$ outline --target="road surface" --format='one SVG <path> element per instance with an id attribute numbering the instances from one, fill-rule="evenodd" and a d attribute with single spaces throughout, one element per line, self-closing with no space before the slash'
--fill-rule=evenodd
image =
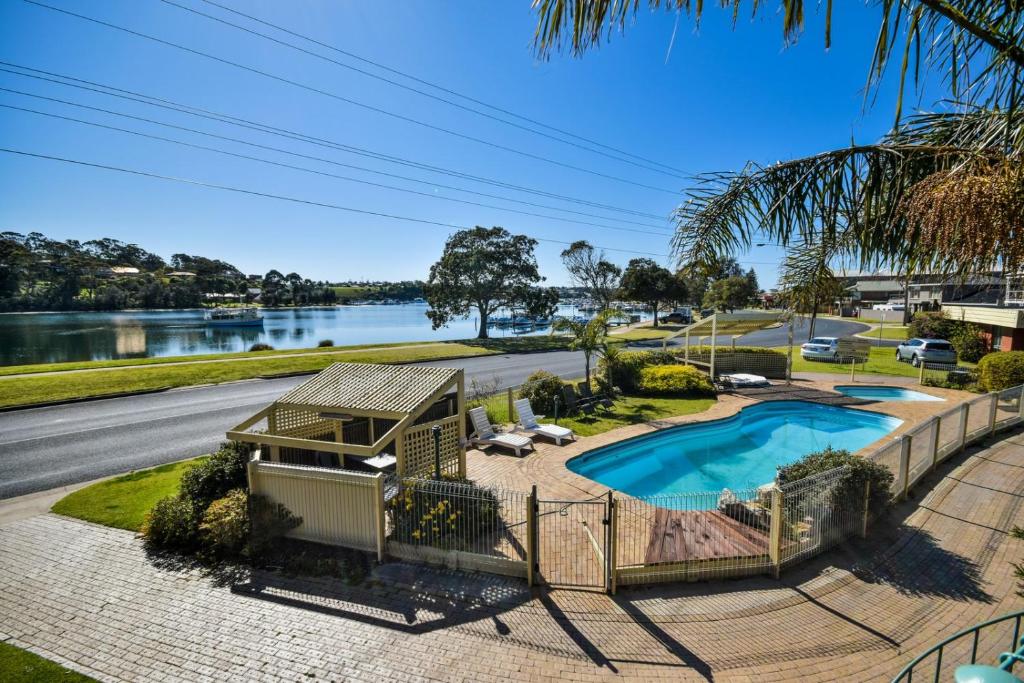
<path id="1" fill-rule="evenodd" d="M 159 393 L 0 413 L 0 499 L 8 498 L 170 462 L 210 452 L 225 438 L 225 432 L 307 378 L 264 379 L 181 389 Z M 562 351 L 530 354 L 502 355 L 435 361 L 426 364 L 465 368 L 467 388 L 473 380 L 489 383 L 496 380 L 498 389 L 519 385 L 535 370 L 543 369 L 565 378 L 582 377 L 584 364 L 582 353 Z M 786 343 L 786 329 L 759 331 L 738 339 L 738 345 L 782 346 Z M 838 336 L 860 332 L 868 327 L 857 323 L 824 319 L 818 321 L 817 334 Z M 801 339 L 799 325 L 795 337 Z"/>

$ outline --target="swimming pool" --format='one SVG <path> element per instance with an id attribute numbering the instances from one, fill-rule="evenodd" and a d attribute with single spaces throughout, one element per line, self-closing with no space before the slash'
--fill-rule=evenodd
<path id="1" fill-rule="evenodd" d="M 834 390 L 849 397 L 880 401 L 944 401 L 944 399 L 921 392 L 898 387 L 861 385 L 834 386 Z"/>
<path id="2" fill-rule="evenodd" d="M 720 492 L 724 487 L 733 490 L 753 488 L 773 481 L 778 467 L 794 462 L 806 454 L 829 446 L 856 451 L 892 432 L 903 422 L 898 418 L 867 411 L 800 401 L 774 401 L 755 404 L 726 419 L 675 427 L 601 448 L 569 460 L 566 466 L 572 471 L 611 488 L 636 497 L 689 492 Z"/>

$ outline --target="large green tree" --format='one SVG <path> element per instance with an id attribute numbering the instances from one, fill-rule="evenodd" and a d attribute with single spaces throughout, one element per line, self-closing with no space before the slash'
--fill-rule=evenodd
<path id="1" fill-rule="evenodd" d="M 680 300 L 685 297 L 685 291 L 680 280 L 675 277 L 670 271 L 648 258 L 635 258 L 628 263 L 621 280 L 620 295 L 624 299 L 642 302 L 650 306 L 654 314 L 654 327 L 658 327 L 658 310 L 662 303 Z"/>
<path id="2" fill-rule="evenodd" d="M 424 294 L 430 308 L 426 313 L 435 329 L 445 326 L 453 319 L 467 316 L 474 307 L 479 313 L 479 327 L 478 338 L 485 339 L 488 335 L 487 324 L 492 312 L 515 303 L 517 294 L 541 281 L 534 253 L 537 240 L 521 235 L 513 235 L 501 227 L 486 228 L 479 226 L 454 233 L 447 241 L 442 256 L 431 268 Z"/>
<path id="3" fill-rule="evenodd" d="M 826 242 L 843 246 L 829 258 L 854 263 L 864 268 L 884 266 L 899 269 L 906 275 L 925 270 L 964 274 L 1000 267 L 1013 271 L 1024 266 L 1024 170 L 1020 161 L 1024 142 L 1024 82 L 1024 3 L 1017 0 L 877 0 L 869 4 L 880 18 L 868 74 L 869 90 L 876 88 L 893 62 L 899 68 L 894 130 L 873 144 L 856 144 L 803 158 L 766 165 L 753 162 L 737 171 L 696 175 L 676 216 L 675 254 L 681 265 L 707 264 L 759 242 L 776 242 L 800 252 Z M 565 45 L 578 55 L 626 27 L 642 3 L 605 0 L 535 0 L 539 19 L 534 43 L 542 57 Z M 786 42 L 798 40 L 803 27 L 805 0 L 780 0 L 775 3 L 734 0 L 721 3 L 736 19 L 745 8 L 753 15 L 778 10 Z M 929 70 L 942 71 L 945 92 L 936 112 L 916 111 L 905 117 L 902 96 L 911 86 L 924 83 Z M 648 0 L 648 5 L 699 18 L 706 4 L 695 0 Z M 833 3 L 815 4 L 824 14 L 825 45 L 830 45 Z"/>
<path id="4" fill-rule="evenodd" d="M 704 296 L 703 307 L 732 312 L 738 308 L 744 308 L 750 303 L 756 294 L 749 279 L 744 276 L 733 276 L 712 282 Z"/>

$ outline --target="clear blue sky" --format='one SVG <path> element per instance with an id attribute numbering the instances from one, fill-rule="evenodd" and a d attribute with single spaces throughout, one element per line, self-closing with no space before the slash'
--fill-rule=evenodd
<path id="1" fill-rule="evenodd" d="M 558 54 L 545 63 L 535 59 L 530 44 L 535 22 L 528 0 L 493 2 L 329 2 L 325 0 L 218 0 L 225 4 L 354 53 L 576 134 L 691 172 L 740 168 L 748 159 L 765 163 L 877 138 L 892 124 L 892 87 L 883 88 L 877 105 L 864 114 L 862 90 L 877 28 L 877 10 L 855 2 L 837 3 L 832 50 L 824 51 L 820 17 L 809 15 L 805 36 L 794 46 L 783 48 L 779 18 L 770 14 L 731 28 L 728 14 L 709 4 L 699 32 L 683 17 L 670 53 L 674 15 L 643 13 L 628 33 L 580 59 Z M 560 241 L 584 239 L 608 248 L 659 254 L 667 264 L 669 216 L 681 195 L 639 188 L 467 141 L 17 0 L 0 6 L 0 60 L 107 84 L 383 153 L 667 218 L 632 218 L 652 225 L 653 234 L 619 231 L 450 202 L 352 183 L 0 108 L 0 146 L 457 225 L 501 225 L 514 232 Z M 318 280 L 425 278 L 451 229 L 289 203 L 0 153 L 0 229 L 80 239 L 108 236 L 137 243 L 166 257 L 178 251 L 228 259 L 246 272 L 295 271 Z M 470 114 L 153 0 L 41 0 L 471 136 L 647 185 L 678 191 L 686 181 L 608 159 Z M 0 86 L 111 109 L 352 164 L 604 216 L 600 223 L 638 228 L 618 220 L 627 216 L 456 179 L 1 72 Z M 0 91 L 0 103 L 47 111 L 403 187 L 591 222 L 595 219 L 476 197 L 301 159 Z M 764 287 L 775 284 L 780 251 L 767 246 L 738 257 L 756 268 Z M 554 285 L 568 281 L 557 256 L 563 245 L 543 242 L 536 249 L 542 272 Z M 258 28 L 197 0 L 175 1 Z M 609 258 L 624 266 L 632 254 L 609 250 Z M 306 45 L 350 64 L 351 59 Z"/>

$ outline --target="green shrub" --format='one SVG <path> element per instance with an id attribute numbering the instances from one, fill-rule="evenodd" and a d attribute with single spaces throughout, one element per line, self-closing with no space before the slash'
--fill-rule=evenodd
<path id="1" fill-rule="evenodd" d="M 554 411 L 554 400 L 557 396 L 561 402 L 563 382 L 559 377 L 547 371 L 539 370 L 530 375 L 525 383 L 518 392 L 518 399 L 528 399 L 534 411 L 541 414 L 552 415 Z M 514 415 L 509 417 L 514 420 Z"/>
<path id="2" fill-rule="evenodd" d="M 666 365 L 676 363 L 676 359 L 671 354 L 658 351 L 625 351 L 600 358 L 599 369 L 601 374 L 611 378 L 612 383 L 626 393 L 636 392 L 640 386 L 640 374 L 642 369 L 648 366 Z"/>
<path id="3" fill-rule="evenodd" d="M 318 342 L 318 347 L 334 347 L 334 342 L 330 339 L 325 339 Z"/>
<path id="4" fill-rule="evenodd" d="M 945 313 L 938 311 L 915 313 L 908 327 L 908 336 L 912 338 L 925 338 L 948 339 L 953 335 L 955 322 L 946 317 Z"/>
<path id="5" fill-rule="evenodd" d="M 990 350 L 988 340 L 982 333 L 982 328 L 976 324 L 957 321 L 948 339 L 956 350 L 960 361 L 976 363 Z"/>
<path id="6" fill-rule="evenodd" d="M 978 364 L 979 378 L 979 384 L 985 391 L 998 391 L 1024 383 L 1024 351 L 1011 351 L 1007 352 L 993 352 L 982 357 Z"/>
<path id="7" fill-rule="evenodd" d="M 199 545 L 199 527 L 201 513 L 192 502 L 175 495 L 159 500 L 147 515 L 142 530 L 147 547 L 189 552 L 194 551 Z"/>
<path id="8" fill-rule="evenodd" d="M 253 495 L 249 497 L 249 515 L 250 537 L 247 552 L 251 557 L 257 558 L 263 556 L 272 551 L 274 546 L 286 533 L 302 524 L 302 518 L 294 515 L 283 505 L 272 501 L 264 496 L 258 495 Z"/>
<path id="9" fill-rule="evenodd" d="M 843 466 L 848 468 L 839 483 L 829 491 L 829 502 L 834 512 L 854 514 L 863 511 L 865 484 L 870 482 L 869 510 L 874 516 L 882 513 L 889 504 L 891 498 L 890 489 L 894 479 L 892 472 L 882 464 L 853 455 L 849 451 L 827 447 L 823 450 L 808 454 L 796 462 L 779 468 L 777 478 L 780 486 Z M 805 506 L 811 509 L 818 501 L 811 500 L 808 496 L 799 496 L 789 502 L 787 506 Z M 802 514 L 795 514 L 790 518 L 801 518 Z"/>
<path id="10" fill-rule="evenodd" d="M 388 510 L 391 522 L 391 540 L 417 545 L 426 545 L 451 550 L 477 549 L 477 539 L 495 539 L 494 531 L 499 527 L 500 505 L 495 494 L 490 490 L 481 488 L 465 489 L 459 485 L 473 486 L 473 481 L 443 474 L 443 482 L 437 485 L 428 481 L 406 481 L 400 493 L 389 501 Z"/>
<path id="11" fill-rule="evenodd" d="M 250 529 L 248 508 L 249 497 L 244 489 L 232 489 L 227 495 L 212 502 L 206 510 L 199 528 L 200 536 L 206 547 L 215 557 L 235 557 L 241 555 L 249 542 Z"/>
<path id="12" fill-rule="evenodd" d="M 236 442 L 224 442 L 218 451 L 204 461 L 189 468 L 183 474 L 180 487 L 180 495 L 193 503 L 200 512 L 204 511 L 213 501 L 226 495 L 230 490 L 238 488 L 247 488 L 247 465 L 251 451 L 249 445 Z"/>
<path id="13" fill-rule="evenodd" d="M 255 343 L 250 346 L 249 351 L 252 352 L 263 351 L 267 351 L 274 350 L 274 346 L 264 343 Z"/>
<path id="14" fill-rule="evenodd" d="M 640 371 L 640 389 L 644 394 L 665 395 L 706 395 L 714 393 L 713 387 L 707 377 L 694 367 L 683 365 L 647 366 Z"/>

